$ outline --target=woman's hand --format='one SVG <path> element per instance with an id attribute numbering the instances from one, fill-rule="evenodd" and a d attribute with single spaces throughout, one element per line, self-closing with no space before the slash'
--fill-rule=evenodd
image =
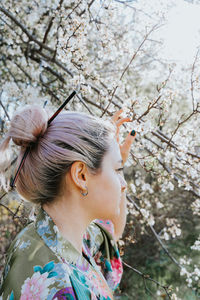
<path id="1" fill-rule="evenodd" d="M 119 141 L 119 133 L 120 127 L 123 123 L 132 121 L 129 117 L 123 118 L 120 116 L 123 111 L 123 108 L 116 112 L 115 112 L 111 119 L 112 123 L 113 121 L 117 128 L 116 137 L 116 139 L 119 145 L 122 159 L 123 161 L 123 165 L 124 165 L 128 158 L 129 153 L 131 148 L 131 146 L 136 136 L 136 132 L 133 130 L 128 134 L 124 141 L 120 146 Z M 126 194 L 124 191 L 121 196 L 120 209 L 120 215 L 113 216 L 111 220 L 114 225 L 115 234 L 114 236 L 116 241 L 120 239 L 122 236 L 125 227 L 127 214 L 127 203 Z M 133 135 L 130 134 L 132 133 Z"/>
<path id="2" fill-rule="evenodd" d="M 125 139 L 125 141 L 120 146 L 119 141 L 119 133 L 120 127 L 123 123 L 128 122 L 132 121 L 131 120 L 129 117 L 123 118 L 119 115 L 123 112 L 123 108 L 122 107 L 119 111 L 115 112 L 111 119 L 115 124 L 117 128 L 116 139 L 119 145 L 122 158 L 123 162 L 123 166 L 124 165 L 128 158 L 129 153 L 131 148 L 131 146 L 136 136 L 136 132 L 133 130 L 129 133 Z"/>

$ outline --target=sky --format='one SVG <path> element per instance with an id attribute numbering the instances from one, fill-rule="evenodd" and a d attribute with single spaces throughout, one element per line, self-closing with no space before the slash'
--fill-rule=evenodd
<path id="1" fill-rule="evenodd" d="M 197 50 L 200 45 L 200 5 L 190 3 L 183 0 L 177 0 L 175 6 L 171 9 L 167 15 L 168 20 L 167 25 L 160 30 L 160 33 L 164 38 L 163 56 L 168 59 L 176 61 L 183 64 L 188 64 L 192 62 L 197 52 Z"/>
<path id="2" fill-rule="evenodd" d="M 156 35 L 154 35 L 157 40 L 162 39 L 163 42 L 162 53 L 160 53 L 160 58 L 181 64 L 189 64 L 193 63 L 197 50 L 200 45 L 200 1 L 190 0 L 123 0 L 114 0 L 125 13 L 127 23 L 131 22 L 134 17 L 134 11 L 131 7 L 136 9 L 140 14 L 139 22 L 141 27 L 147 24 L 155 25 L 159 18 L 166 24 L 156 31 Z M 166 19 L 162 18 L 164 14 Z"/>

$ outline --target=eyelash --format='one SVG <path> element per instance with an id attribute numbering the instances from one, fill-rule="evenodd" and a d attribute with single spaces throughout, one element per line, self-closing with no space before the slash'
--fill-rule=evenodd
<path id="1" fill-rule="evenodd" d="M 116 170 L 118 171 L 121 172 L 119 171 L 124 171 L 124 168 L 120 168 Z"/>

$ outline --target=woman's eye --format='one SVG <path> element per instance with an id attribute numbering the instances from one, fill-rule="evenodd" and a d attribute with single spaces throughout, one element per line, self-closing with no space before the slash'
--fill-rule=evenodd
<path id="1" fill-rule="evenodd" d="M 124 170 L 124 168 L 120 168 L 116 170 L 119 172 L 123 172 Z"/>

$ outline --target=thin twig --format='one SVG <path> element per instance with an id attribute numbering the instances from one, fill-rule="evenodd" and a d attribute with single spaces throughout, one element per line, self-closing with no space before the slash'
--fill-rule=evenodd
<path id="1" fill-rule="evenodd" d="M 91 6 L 95 1 L 96 0 L 91 0 L 89 4 L 88 3 L 88 8 L 92 7 Z M 79 15 L 81 17 L 85 12 L 85 8 Z"/>
<path id="2" fill-rule="evenodd" d="M 14 212 L 12 210 L 2 203 L 0 203 L 0 206 L 4 207 L 7 211 L 8 210 L 11 215 L 14 216 Z"/>
<path id="3" fill-rule="evenodd" d="M 38 41 L 36 37 L 30 33 L 26 27 L 20 22 L 17 19 L 14 15 L 2 6 L 0 6 L 0 11 L 1 11 L 8 17 L 18 26 L 20 27 L 23 32 L 27 35 L 30 41 L 33 41 L 40 46 L 45 49 L 51 52 L 52 53 L 55 51 L 41 42 L 39 41 Z"/>
<path id="4" fill-rule="evenodd" d="M 142 47 L 148 37 L 154 30 L 159 28 L 159 26 L 157 24 L 153 26 L 150 30 L 144 37 L 144 38 L 140 44 L 137 49 L 134 53 L 131 59 L 123 71 L 120 77 L 119 81 L 121 81 L 125 73 L 126 73 L 130 66 L 133 61 Z M 111 97 L 107 106 L 104 110 L 101 116 L 102 118 L 103 116 L 106 112 L 112 102 L 113 97 L 118 87 L 118 84 L 114 89 L 112 93 Z"/>
<path id="5" fill-rule="evenodd" d="M 152 225 L 149 225 L 150 228 L 155 237 L 161 246 L 162 248 L 172 261 L 180 268 L 181 268 L 181 266 L 177 261 L 169 252 L 165 245 L 163 243 Z M 127 195 L 127 199 L 132 203 L 139 212 L 140 213 L 142 217 L 144 217 L 142 213 L 140 208 L 131 197 Z"/>
<path id="6" fill-rule="evenodd" d="M 60 11 L 61 8 L 64 0 L 60 0 L 60 1 L 56 9 L 53 17 L 51 17 L 48 25 L 43 38 L 43 42 L 41 43 L 45 44 L 49 33 L 56 15 L 56 12 Z M 41 46 L 40 49 L 41 52 L 43 46 Z"/>
<path id="7" fill-rule="evenodd" d="M 155 108 L 155 106 L 158 102 L 162 96 L 163 95 L 159 95 L 156 100 L 151 103 L 149 103 L 147 110 L 140 116 L 137 118 L 137 120 L 139 123 L 141 119 L 149 113 L 152 108 Z"/>
<path id="8" fill-rule="evenodd" d="M 14 61 L 15 65 L 27 76 L 30 81 L 32 81 L 32 79 L 30 75 L 21 67 L 21 65 Z"/>
<path id="9" fill-rule="evenodd" d="M 94 116 L 94 114 L 90 109 L 85 102 L 83 98 L 80 94 L 75 95 L 77 96 L 77 97 L 80 101 L 86 108 L 89 112 L 90 114 Z"/>
<path id="10" fill-rule="evenodd" d="M 11 209 L 2 203 L 0 203 L 0 207 L 1 206 L 7 210 L 12 216 L 13 220 L 16 219 L 18 219 L 23 226 L 24 224 L 24 223 L 21 217 L 20 216 L 16 216 L 16 214 L 11 210 L 9 210 Z"/>
<path id="11" fill-rule="evenodd" d="M 161 141 L 166 143 L 171 147 L 177 150 L 178 150 L 178 146 L 172 141 L 170 141 L 170 138 L 169 138 L 159 130 L 155 131 L 150 132 L 155 136 L 158 137 Z M 185 153 L 193 157 L 194 158 L 196 158 L 200 159 L 200 156 L 196 154 L 192 153 L 188 151 Z"/>
<path id="12" fill-rule="evenodd" d="M 192 111 L 185 119 L 181 121 L 179 120 L 177 125 L 169 140 L 167 144 L 167 148 L 166 146 L 167 149 L 170 144 L 173 138 L 177 132 L 180 127 L 186 122 L 194 115 L 200 112 L 198 110 L 198 105 L 197 103 L 197 108 Z"/>
<path id="13" fill-rule="evenodd" d="M 53 58 L 36 49 L 34 49 L 36 53 L 37 53 L 46 59 L 46 60 L 56 64 L 58 66 L 62 69 L 73 78 L 74 76 L 72 72 L 63 65 L 63 63 L 62 63 L 55 58 Z"/>
<path id="14" fill-rule="evenodd" d="M 194 82 L 193 78 L 195 67 L 196 62 L 198 57 L 199 52 L 199 48 L 197 52 L 198 53 L 196 53 L 194 61 L 192 66 L 191 77 L 191 82 L 190 80 L 191 84 L 191 94 L 192 100 L 193 112 L 195 108 L 195 107 L 194 90 L 194 84 L 195 80 Z"/>
<path id="15" fill-rule="evenodd" d="M 128 264 L 126 262 L 122 261 L 123 264 L 130 269 L 142 277 L 144 281 L 145 286 L 145 290 L 146 289 L 154 296 L 150 290 L 146 287 L 146 280 L 148 280 L 154 283 L 158 286 L 165 290 L 166 293 L 169 298 L 170 299 L 171 299 L 170 295 L 168 291 L 169 286 L 165 286 L 160 283 L 154 279 L 153 279 L 147 274 L 145 274 L 138 270 L 134 268 Z"/>
<path id="16" fill-rule="evenodd" d="M 7 116 L 7 117 L 10 122 L 10 118 L 8 113 L 6 109 L 1 100 L 1 98 L 3 91 L 1 91 L 0 96 L 0 104 L 2 107 L 4 111 L 6 116 Z"/>
<path id="17" fill-rule="evenodd" d="M 0 202 L 2 200 L 4 196 L 8 194 L 8 192 L 5 192 L 0 198 Z"/>
<path id="18" fill-rule="evenodd" d="M 59 23 L 57 27 L 56 36 L 56 44 L 53 56 L 53 59 L 55 59 L 57 54 L 57 50 L 59 42 L 59 30 L 61 26 L 62 19 L 61 12 L 60 12 L 63 1 L 64 0 L 60 0 L 59 5 L 59 9 L 57 9 L 57 10 L 59 14 Z"/>

